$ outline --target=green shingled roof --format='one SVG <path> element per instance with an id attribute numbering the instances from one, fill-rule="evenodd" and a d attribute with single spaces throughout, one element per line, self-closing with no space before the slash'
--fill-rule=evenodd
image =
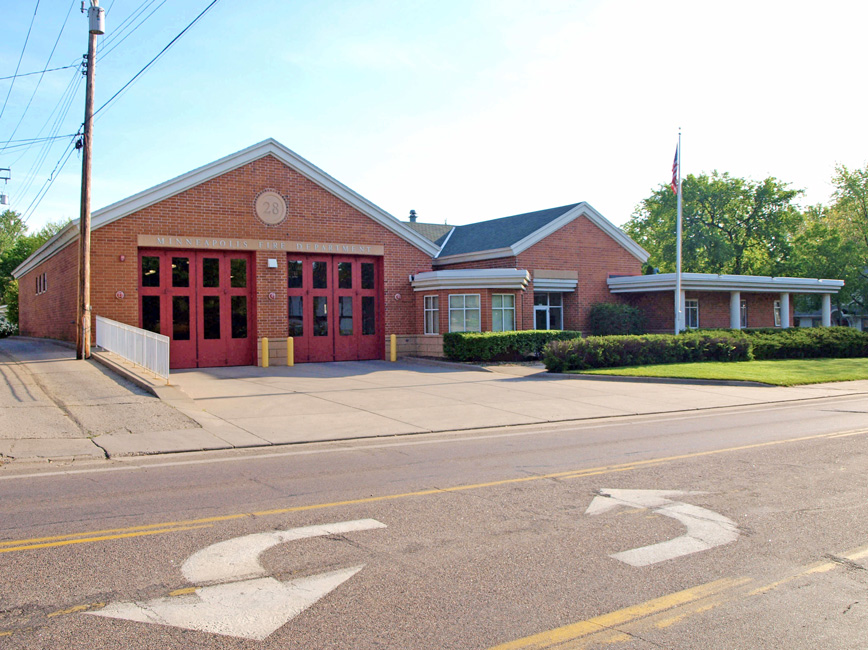
<path id="1" fill-rule="evenodd" d="M 580 204 L 576 203 L 569 205 L 460 226 L 456 226 L 448 240 L 445 235 L 435 242 L 442 246 L 445 240 L 446 245 L 442 248 L 438 257 L 464 254 L 510 247 L 558 218 Z"/>

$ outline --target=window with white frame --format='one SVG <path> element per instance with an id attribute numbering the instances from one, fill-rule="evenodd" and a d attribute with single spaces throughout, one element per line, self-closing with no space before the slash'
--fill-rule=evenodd
<path id="1" fill-rule="evenodd" d="M 548 293 L 534 292 L 534 328 L 540 330 L 559 330 L 563 329 L 563 297 L 561 293 Z"/>
<path id="2" fill-rule="evenodd" d="M 515 296 L 512 294 L 494 294 L 492 297 L 492 331 L 513 331 L 515 328 Z"/>
<path id="3" fill-rule="evenodd" d="M 480 294 L 454 294 L 449 296 L 449 332 L 468 332 L 473 331 L 477 332 L 481 331 L 481 321 L 480 298 Z"/>
<path id="4" fill-rule="evenodd" d="M 781 300 L 774 300 L 774 321 L 775 327 L 781 327 Z"/>
<path id="5" fill-rule="evenodd" d="M 699 299 L 685 299 L 685 326 L 689 329 L 695 329 L 699 327 Z"/>
<path id="6" fill-rule="evenodd" d="M 424 296 L 424 334 L 439 334 L 439 297 L 435 295 Z"/>
<path id="7" fill-rule="evenodd" d="M 747 301 L 743 299 L 740 302 L 740 328 L 747 328 Z"/>
<path id="8" fill-rule="evenodd" d="M 45 273 L 43 273 L 36 276 L 36 294 L 38 295 L 47 292 L 47 277 Z"/>

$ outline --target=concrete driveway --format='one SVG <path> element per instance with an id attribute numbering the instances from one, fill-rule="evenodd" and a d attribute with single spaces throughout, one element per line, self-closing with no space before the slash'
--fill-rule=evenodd
<path id="1" fill-rule="evenodd" d="M 160 399 L 136 388 L 92 362 L 75 361 L 74 350 L 51 341 L 16 338 L 0 340 L 0 372 L 5 380 L 0 407 L 0 455 L 10 458 L 115 457 L 130 455 L 285 444 L 559 422 L 634 415 L 657 414 L 868 393 L 868 381 L 783 388 L 752 385 L 695 384 L 653 381 L 602 380 L 546 374 L 541 367 L 499 366 L 488 368 L 407 360 L 396 362 L 372 361 L 298 365 L 294 367 L 237 367 L 173 371 L 169 389 L 149 381 Z"/>

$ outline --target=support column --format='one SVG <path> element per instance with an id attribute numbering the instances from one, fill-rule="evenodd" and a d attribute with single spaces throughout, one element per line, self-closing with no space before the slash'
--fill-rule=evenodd
<path id="1" fill-rule="evenodd" d="M 822 294 L 822 326 L 827 327 L 831 327 L 831 294 Z"/>
<path id="2" fill-rule="evenodd" d="M 780 325 L 782 329 L 788 329 L 790 326 L 790 310 L 789 293 L 780 293 Z"/>
<path id="3" fill-rule="evenodd" d="M 741 307 L 740 291 L 732 291 L 730 294 L 730 329 L 741 329 L 741 312 L 740 305 Z"/>

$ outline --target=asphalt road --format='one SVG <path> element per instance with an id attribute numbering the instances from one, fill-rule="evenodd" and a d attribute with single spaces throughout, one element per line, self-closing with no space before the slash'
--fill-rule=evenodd
<path id="1" fill-rule="evenodd" d="M 535 426 L 234 452 L 140 458 L 63 467 L 19 469 L 0 478 L 0 648 L 398 648 L 806 648 L 865 649 L 868 637 L 868 399 L 850 397 L 759 408 L 722 409 L 674 416 L 621 418 L 561 426 Z M 675 556 L 642 565 L 630 564 L 617 554 L 641 547 L 647 560 L 664 547 Z M 212 632 L 131 620 L 161 616 Z"/>

